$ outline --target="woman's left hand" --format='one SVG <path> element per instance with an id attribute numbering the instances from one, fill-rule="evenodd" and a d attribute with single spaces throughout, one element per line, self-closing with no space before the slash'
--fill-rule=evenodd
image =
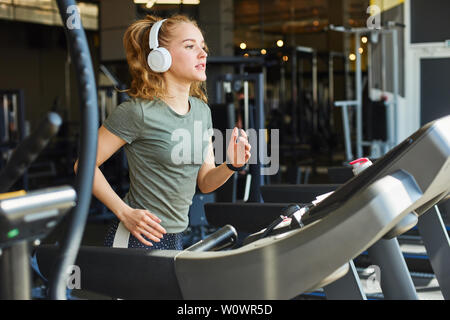
<path id="1" fill-rule="evenodd" d="M 230 141 L 227 150 L 227 154 L 228 162 L 233 166 L 238 168 L 244 166 L 249 160 L 251 156 L 250 149 L 251 151 L 251 146 L 248 141 L 248 137 L 244 130 L 235 127 L 232 133 Z M 238 137 L 239 129 L 242 135 Z"/>

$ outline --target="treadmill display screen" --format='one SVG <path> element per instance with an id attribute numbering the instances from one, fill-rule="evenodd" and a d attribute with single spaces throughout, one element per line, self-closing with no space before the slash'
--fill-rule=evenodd
<path id="1" fill-rule="evenodd" d="M 417 141 L 426 136 L 433 128 L 436 121 L 429 123 L 420 129 L 377 161 L 371 166 L 358 175 L 354 177 L 335 191 L 335 192 L 324 200 L 317 206 L 312 208 L 308 213 L 303 216 L 302 221 L 305 225 L 309 224 L 324 217 L 330 212 L 334 211 L 350 198 L 354 196 L 359 191 L 366 188 L 377 180 L 383 177 L 402 155 L 413 147 Z"/>

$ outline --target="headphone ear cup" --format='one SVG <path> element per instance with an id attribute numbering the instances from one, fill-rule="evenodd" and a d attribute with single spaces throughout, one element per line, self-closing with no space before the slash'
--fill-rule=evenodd
<path id="1" fill-rule="evenodd" d="M 172 59 L 170 54 L 168 50 L 162 47 L 159 47 L 154 49 L 149 53 L 147 61 L 149 66 L 151 70 L 155 72 L 160 73 L 167 71 L 170 67 L 172 62 Z"/>

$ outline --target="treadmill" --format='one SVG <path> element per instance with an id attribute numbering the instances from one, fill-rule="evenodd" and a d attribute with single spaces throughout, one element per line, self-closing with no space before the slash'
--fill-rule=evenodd
<path id="1" fill-rule="evenodd" d="M 389 233 L 395 234 L 396 227 L 409 214 L 421 215 L 447 195 L 450 189 L 450 116 L 427 124 L 363 172 L 340 187 L 331 195 L 304 214 L 297 228 L 291 228 L 284 232 L 264 233 L 263 237 L 254 235 L 252 240 L 239 247 L 226 250 L 214 250 L 214 246 L 194 245 L 194 249 L 160 251 L 154 250 L 93 247 L 81 247 L 76 263 L 82 269 L 81 288 L 115 298 L 130 299 L 290 299 L 302 293 L 320 288 L 344 276 L 349 270 L 348 262 Z M 40 246 L 37 251 L 37 259 L 42 273 L 47 276 L 55 259 L 56 246 Z M 223 237 L 223 229 L 203 241 L 207 243 Z M 228 226 L 228 232 L 234 229 Z"/>

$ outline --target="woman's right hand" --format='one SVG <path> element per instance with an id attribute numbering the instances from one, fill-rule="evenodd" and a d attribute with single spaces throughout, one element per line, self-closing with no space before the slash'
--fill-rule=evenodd
<path id="1" fill-rule="evenodd" d="M 160 240 L 167 231 L 160 225 L 161 220 L 158 217 L 147 210 L 129 208 L 122 214 L 120 219 L 133 236 L 137 238 L 142 244 L 149 246 L 153 246 L 153 244 L 145 239 L 143 236 L 147 237 L 146 238 L 155 242 L 160 242 Z"/>

